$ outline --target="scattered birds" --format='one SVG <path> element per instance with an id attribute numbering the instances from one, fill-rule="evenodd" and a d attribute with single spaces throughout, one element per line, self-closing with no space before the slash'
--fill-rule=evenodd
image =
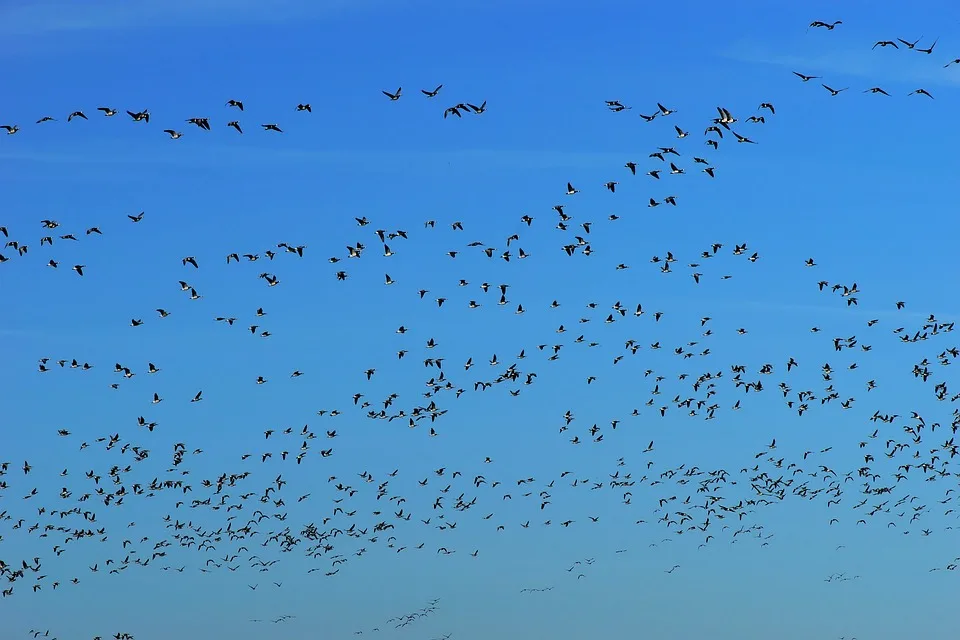
<path id="1" fill-rule="evenodd" d="M 604 260 L 607 277 L 676 277 L 676 293 L 691 299 L 705 289 L 764 268 L 765 249 L 719 241 L 681 252 L 676 237 L 651 235 L 636 246 L 662 245 L 655 256 L 611 255 L 611 236 L 627 224 L 637 203 L 647 203 L 646 216 L 676 217 L 678 226 L 695 224 L 686 211 L 688 185 L 715 178 L 729 148 L 762 153 L 778 117 L 772 102 L 761 102 L 753 113 L 718 106 L 704 118 L 704 137 L 686 104 L 637 107 L 649 130 L 676 145 L 642 150 L 594 178 L 570 175 L 566 204 L 545 203 L 499 227 L 491 220 L 480 230 L 467 217 L 429 220 L 422 230 L 401 231 L 396 218 L 372 210 L 344 218 L 357 235 L 331 244 L 329 264 L 361 265 L 347 270 L 325 266 L 329 286 L 359 292 L 351 312 L 391 317 L 388 349 L 372 329 L 354 359 L 330 364 L 352 395 L 317 394 L 322 407 L 309 417 L 325 424 L 271 424 L 248 440 L 236 429 L 219 444 L 248 450 L 221 469 L 204 466 L 201 434 L 190 435 L 190 442 L 165 442 L 173 429 L 162 411 L 175 404 L 199 413 L 222 399 L 211 384 L 209 403 L 197 387 L 165 386 L 172 377 L 199 379 L 207 370 L 184 371 L 158 353 L 155 362 L 90 362 L 48 353 L 21 375 L 37 374 L 42 383 L 55 375 L 108 376 L 101 386 L 116 398 L 136 396 L 128 430 L 105 424 L 100 434 L 64 425 L 49 433 L 76 446 L 89 461 L 90 472 L 50 464 L 51 450 L 32 462 L 2 462 L 0 497 L 17 496 L 17 507 L 0 512 L 1 531 L 27 531 L 46 546 L 47 557 L 0 559 L 4 598 L 67 587 L 79 577 L 58 574 L 59 555 L 91 549 L 90 575 L 129 571 L 265 573 L 292 552 L 320 579 L 338 580 L 375 549 L 393 554 L 425 552 L 443 562 L 487 558 L 487 551 L 465 545 L 457 529 L 486 527 L 489 534 L 506 537 L 545 527 L 575 531 L 614 519 L 589 499 L 568 500 L 570 495 L 611 496 L 642 532 L 662 549 L 692 538 L 700 549 L 723 543 L 770 545 L 762 514 L 770 506 L 792 500 L 818 501 L 830 531 L 876 523 L 926 538 L 940 532 L 927 501 L 935 492 L 945 511 L 952 511 L 958 417 L 926 410 L 891 414 L 872 406 L 872 426 L 854 446 L 862 466 L 840 468 L 830 446 L 790 447 L 807 440 L 764 437 L 735 467 L 704 469 L 659 438 L 633 451 L 615 448 L 605 463 L 583 461 L 576 471 L 501 472 L 496 452 L 481 452 L 473 462 L 451 460 L 426 470 L 419 461 L 385 452 L 393 471 L 362 467 L 360 458 L 319 474 L 330 479 L 293 490 L 292 467 L 302 465 L 311 471 L 340 462 L 357 446 L 354 424 L 401 425 L 400 433 L 441 444 L 455 427 L 461 397 L 523 403 L 529 388 L 547 384 L 551 374 L 569 366 L 585 395 L 605 386 L 613 370 L 625 370 L 636 385 L 637 407 L 604 406 L 603 416 L 565 409 L 576 402 L 575 392 L 558 397 L 539 419 L 572 451 L 613 446 L 634 420 L 635 432 L 677 415 L 711 421 L 770 398 L 800 420 L 830 420 L 828 411 L 855 411 L 886 386 L 869 366 L 873 345 L 888 319 L 862 321 L 857 332 L 822 339 L 833 363 L 817 363 L 812 342 L 766 362 L 721 361 L 711 352 L 712 335 L 731 334 L 748 344 L 763 326 L 737 308 L 692 319 L 657 311 L 642 285 L 626 287 L 624 299 L 585 301 L 562 295 L 566 283 L 549 269 L 537 282 L 543 301 L 510 279 L 518 264 L 540 265 L 541 252 L 552 247 L 561 260 Z M 211 271 L 260 282 L 264 293 L 283 295 L 298 259 L 312 259 L 305 243 L 226 247 L 212 259 L 205 253 L 207 238 L 189 238 L 195 255 L 148 256 L 184 268 L 185 279 L 169 292 L 155 292 L 156 316 L 137 308 L 117 319 L 147 341 L 162 319 L 179 332 L 202 320 L 244 345 L 271 345 L 284 330 L 281 309 L 256 307 L 275 298 L 248 300 L 248 308 L 232 308 L 208 290 Z M 90 261 L 70 267 L 84 282 L 66 280 L 81 291 L 108 291 L 101 248 L 113 242 L 137 246 L 137 232 L 159 233 L 162 216 L 143 212 L 115 215 L 129 235 L 117 240 L 116 225 L 99 217 L 76 226 L 42 219 L 37 250 L 29 251 L 29 231 L 4 225 L 0 263 L 26 262 L 39 250 L 47 278 L 70 276 L 65 267 L 76 259 Z M 909 372 L 943 407 L 959 400 L 937 369 L 960 356 L 954 346 L 918 352 L 953 331 L 953 322 L 933 315 L 915 322 L 901 299 L 883 313 L 900 312 L 892 341 L 916 346 L 916 362 Z M 793 256 L 790 263 L 824 275 L 807 283 L 841 314 L 870 299 L 854 282 L 838 282 L 811 257 Z M 312 383 L 316 370 L 298 361 L 276 371 L 247 372 L 247 394 Z M 481 351 L 480 329 L 499 310 L 518 323 L 532 321 L 494 353 Z M 104 514 L 134 503 L 138 520 L 160 514 L 163 530 L 139 538 Z M 926 49 L 919 40 L 876 41 L 873 47 L 933 54 L 937 38 Z M 370 282 L 366 265 L 390 257 L 397 280 L 380 268 L 373 274 L 391 289 L 361 289 Z M 463 101 L 442 110 L 454 119 L 486 112 L 487 104 Z M 438 604 L 386 621 L 401 628 L 435 612 Z M 579 560 L 564 573 L 590 584 L 592 559 Z M 597 213 L 586 202 L 597 191 L 623 208 Z M 444 260 L 442 269 L 403 266 L 408 256 Z M 684 579 L 690 567 L 666 562 L 660 579 Z M 60 491 L 31 481 L 52 468 Z M 251 595 L 261 586 L 281 590 L 286 580 L 246 582 Z M 458 312 L 477 314 L 479 328 L 460 328 Z M 230 98 L 220 109 L 244 118 L 244 103 Z M 184 122 L 212 132 L 211 118 L 193 117 Z M 149 125 L 148 110 L 126 112 L 133 122 Z M 619 100 L 604 101 L 612 114 L 633 109 Z M 651 354 L 675 357 L 676 367 L 661 367 Z M 334 295 L 324 289 L 325 313 L 335 313 Z M 809 23 L 809 27 L 833 31 L 842 21 Z M 423 305 L 425 316 L 405 315 L 404 305 Z M 420 90 L 427 99 L 438 97 L 443 85 Z M 578 353 L 602 354 L 607 369 Z M 535 326 L 534 321 L 553 313 L 549 329 Z M 956 571 L 956 559 L 928 571 Z M 65 121 L 89 120 L 83 111 L 72 111 Z M 399 101 L 403 90 L 381 91 L 390 101 Z M 524 594 L 552 591 L 555 586 L 519 589 Z M 174 128 L 160 130 L 175 141 L 185 135 Z M 260 124 L 264 132 L 284 133 L 277 124 Z M 878 85 L 861 91 L 894 97 Z M 292 614 L 251 621 L 287 622 Z M 832 572 L 825 582 L 856 579 Z M 850 88 L 821 87 L 834 97 Z M 922 87 L 905 94 L 934 98 Z M 821 77 L 791 72 L 804 83 Z M 15 124 L 1 125 L 9 136 L 21 129 Z M 60 253 L 66 244 L 88 253 Z M 777 420 L 756 428 L 777 432 Z M 107 118 L 118 110 L 96 107 Z M 242 134 L 239 120 L 225 123 Z M 59 122 L 44 115 L 36 124 Z"/>

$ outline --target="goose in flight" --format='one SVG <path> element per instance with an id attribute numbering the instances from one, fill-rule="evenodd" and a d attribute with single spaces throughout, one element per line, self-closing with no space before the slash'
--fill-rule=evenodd
<path id="1" fill-rule="evenodd" d="M 929 48 L 923 49 L 918 49 L 920 48 L 914 49 L 918 52 L 928 54 L 932 54 L 933 51 L 938 41 L 938 38 L 934 40 L 934 41 Z"/>
<path id="2" fill-rule="evenodd" d="M 838 25 L 842 24 L 842 20 L 837 20 L 831 23 L 829 23 L 818 20 L 810 23 L 809 28 L 824 28 L 828 30 L 832 30 Z"/>
<path id="3" fill-rule="evenodd" d="M 402 87 L 399 87 L 395 93 L 390 93 L 386 91 L 381 92 L 386 96 L 392 101 L 398 100 L 401 96 L 402 91 Z"/>
<path id="4" fill-rule="evenodd" d="M 431 98 L 435 97 L 439 92 L 444 85 L 440 84 L 434 90 L 430 91 L 421 88 L 421 91 L 426 97 Z M 399 95 L 399 90 L 398 93 Z"/>
<path id="5" fill-rule="evenodd" d="M 659 115 L 666 116 L 678 112 L 675 110 L 669 109 L 663 105 L 657 102 L 657 106 L 659 111 Z"/>
<path id="6" fill-rule="evenodd" d="M 459 104 L 454 106 L 446 108 L 443 113 L 443 117 L 446 118 L 451 114 L 456 116 L 462 118 L 461 110 L 465 110 L 468 108 L 463 104 Z"/>

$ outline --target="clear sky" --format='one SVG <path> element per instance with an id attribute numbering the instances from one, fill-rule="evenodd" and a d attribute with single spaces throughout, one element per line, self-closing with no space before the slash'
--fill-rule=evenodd
<path id="1" fill-rule="evenodd" d="M 32 628 L 59 638 L 324 638 L 567 638 L 761 639 L 948 637 L 955 627 L 943 612 L 958 594 L 958 458 L 951 459 L 955 300 L 956 166 L 959 70 L 960 10 L 946 1 L 913 4 L 908 12 L 872 3 L 729 3 L 333 1 L 93 0 L 82 3 L 13 0 L 0 5 L 1 124 L 20 129 L 0 138 L 3 197 L 0 278 L 0 462 L 11 463 L 0 481 L 0 566 L 2 638 L 27 638 Z M 705 135 L 720 106 L 737 121 Z M 442 117 L 461 102 L 486 110 Z M 149 110 L 150 122 L 133 122 L 126 111 Z M 210 132 L 186 121 L 209 118 Z M 806 25 L 843 20 L 831 30 Z"/>

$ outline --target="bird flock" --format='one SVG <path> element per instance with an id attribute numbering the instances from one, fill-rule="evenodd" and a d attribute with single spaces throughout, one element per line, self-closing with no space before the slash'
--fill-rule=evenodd
<path id="1" fill-rule="evenodd" d="M 825 528 L 845 522 L 923 538 L 960 527 L 959 394 L 945 373 L 960 355 L 951 319 L 911 313 L 909 299 L 878 300 L 853 279 L 823 277 L 813 256 L 796 259 L 796 271 L 818 295 L 845 315 L 845 332 L 810 326 L 811 348 L 767 354 L 760 363 L 713 346 L 716 339 L 750 340 L 751 317 L 681 316 L 627 283 L 619 299 L 574 299 L 546 278 L 534 289 L 510 279 L 549 250 L 565 260 L 595 260 L 607 277 L 674 278 L 679 294 L 692 300 L 764 270 L 764 247 L 727 237 L 693 249 L 663 238 L 655 255 L 614 251 L 620 225 L 633 214 L 597 214 L 580 206 L 583 191 L 604 194 L 615 206 L 682 209 L 689 181 L 723 179 L 722 153 L 763 154 L 765 127 L 777 127 L 776 96 L 755 96 L 749 109 L 715 104 L 701 121 L 658 101 L 637 110 L 663 142 L 613 167 L 603 184 L 586 184 L 574 175 L 544 196 L 541 210 L 517 215 L 498 230 L 456 217 L 427 219 L 417 228 L 397 228 L 385 214 L 348 215 L 356 233 L 348 239 L 294 238 L 212 255 L 199 238 L 191 255 L 160 255 L 150 258 L 181 270 L 150 306 L 116 319 L 116 330 L 133 332 L 146 344 L 161 324 L 182 332 L 215 325 L 238 351 L 255 341 L 270 345 L 279 297 L 306 262 L 318 263 L 331 298 L 344 287 L 405 303 L 380 309 L 394 326 L 389 334 L 369 336 L 379 355 L 337 365 L 353 392 L 318 406 L 296 424 L 261 424 L 224 467 L 204 462 L 212 453 L 164 419 L 164 407 L 229 401 L 198 385 L 185 394 L 174 381 L 197 378 L 167 364 L 161 351 L 151 361 L 87 360 L 82 352 L 42 353 L 28 371 L 40 387 L 58 375 L 102 391 L 101 403 L 119 394 L 137 398 L 138 410 L 93 432 L 78 432 L 70 425 L 48 426 L 51 447 L 24 460 L 0 459 L 0 595 L 7 604 L 60 589 L 95 589 L 98 581 L 127 572 L 234 573 L 239 590 L 284 590 L 280 564 L 327 581 L 401 554 L 422 554 L 425 562 L 471 562 L 484 555 L 483 537 L 537 536 L 537 530 L 601 527 L 622 516 L 634 525 L 637 552 L 688 543 L 701 550 L 727 544 L 770 546 L 775 535 L 763 515 L 779 504 L 806 502 L 821 506 Z M 456 432 L 458 417 L 488 406 L 510 406 L 552 382 L 571 377 L 584 394 L 615 376 L 632 376 L 635 393 L 623 411 L 574 409 L 574 397 L 547 394 L 539 437 L 572 448 L 602 448 L 606 466 L 558 466 L 553 473 L 500 471 L 495 450 L 431 467 L 405 458 L 375 469 L 351 452 L 363 447 L 358 424 L 397 434 L 424 448 Z M 141 246 L 165 224 L 162 215 L 148 209 L 99 213 L 97 220 L 0 218 L 0 278 L 44 268 L 101 288 L 108 277 L 92 260 L 63 258 L 96 253 L 112 243 Z M 736 459 L 709 467 L 676 451 L 662 454 L 655 438 L 634 450 L 617 444 L 650 423 L 679 417 L 707 425 L 733 420 L 754 402 L 769 412 L 828 422 L 847 411 L 868 409 L 846 451 L 860 462 L 851 468 L 833 444 L 784 450 L 778 429 L 752 435 L 754 446 Z M 873 364 L 908 345 L 913 363 L 906 373 L 931 402 L 908 408 L 889 408 Z M 527 599 L 589 578 L 595 567 L 633 549 L 609 548 L 513 589 Z M 466 313 L 482 317 L 475 326 L 522 326 L 532 340 L 482 352 L 483 340 L 449 343 L 449 331 Z M 332 375 L 305 362 L 281 362 L 271 371 L 248 371 L 245 395 L 264 385 L 290 387 Z M 244 309 L 224 308 L 206 282 L 217 272 L 262 288 Z M 441 609 L 440 598 L 413 611 L 358 626 L 357 634 L 415 626 Z M 877 41 L 872 48 L 933 55 L 937 44 L 899 39 Z M 443 106 L 442 119 L 476 117 L 488 111 L 486 100 Z M 152 126 L 150 111 L 98 107 L 103 118 L 126 117 L 129 125 Z M 305 612 L 280 612 L 248 621 L 280 628 L 304 617 Z M 50 621 L 29 631 L 31 637 L 73 637 Z M 818 79 L 832 98 L 846 91 L 823 77 L 792 72 L 803 83 Z M 862 299 L 888 312 L 865 320 L 855 313 Z M 104 630 L 94 638 L 133 639 L 145 630 Z M 59 448 L 90 462 L 65 468 L 57 462 Z M 859 573 L 835 572 L 823 578 L 828 583 L 862 580 Z M 431 263 L 429 274 L 403 264 L 412 254 Z M 605 100 L 606 111 L 623 114 L 633 109 L 622 100 Z M 810 29 L 842 32 L 842 22 L 812 21 Z M 245 132 L 241 118 L 231 115 L 215 126 Z M 211 118 L 193 116 L 180 121 L 210 132 Z M 688 568 L 664 558 L 661 570 L 667 577 Z M 87 126 L 83 109 L 62 118 L 72 126 Z M 409 98 L 400 88 L 381 91 L 387 103 Z M 161 131 L 173 140 L 185 136 L 173 119 Z M 957 572 L 959 556 L 926 570 Z M 415 96 L 426 101 L 442 96 L 442 83 Z M 230 98 L 223 107 L 242 116 L 245 102 Z M 258 124 L 264 133 L 284 133 L 286 128 L 271 122 Z M 403 316 L 411 305 L 433 325 Z M 314 107 L 300 102 L 291 112 L 310 115 Z M 22 132 L 18 123 L 1 125 L 10 136 Z M 45 114 L 36 124 L 49 127 L 59 119 Z M 862 93 L 892 95 L 877 85 Z M 907 95 L 934 98 L 919 87 Z"/>
<path id="2" fill-rule="evenodd" d="M 446 108 L 442 112 L 443 118 L 453 115 L 462 118 L 464 114 L 480 115 L 486 111 L 486 100 L 482 100 L 479 105 L 461 102 Z M 145 108 L 137 111 L 125 110 L 130 122 L 149 124 L 151 117 L 149 109 Z M 194 116 L 185 119 L 183 123 L 193 125 L 203 131 L 212 131 L 209 117 Z M 123 113 L 121 110 L 105 106 L 99 106 L 95 108 L 104 118 L 112 118 Z M 89 121 L 89 117 L 81 110 L 75 110 L 66 116 L 65 121 L 69 123 L 76 121 Z M 223 106 L 241 113 L 245 113 L 243 100 L 229 99 Z M 243 125 L 238 117 L 237 119 L 227 119 L 225 126 L 233 130 L 238 134 L 244 134 Z M 181 125 L 173 125 L 161 131 L 171 139 L 178 140 L 184 136 L 184 132 L 172 127 Z M 277 123 L 261 123 L 259 128 L 265 132 L 285 133 Z M 20 124 L 2 124 L 0 128 L 8 135 L 18 134 L 21 130 Z M 422 89 L 421 93 L 429 99 L 437 97 L 443 87 L 442 83 L 431 90 Z M 58 119 L 50 115 L 44 115 L 35 121 L 35 125 L 51 126 L 46 123 L 56 123 Z M 299 103 L 292 111 L 312 114 L 313 108 L 310 103 Z M 381 91 L 391 101 L 398 101 L 402 95 L 402 87 L 398 87 L 395 92 Z"/>

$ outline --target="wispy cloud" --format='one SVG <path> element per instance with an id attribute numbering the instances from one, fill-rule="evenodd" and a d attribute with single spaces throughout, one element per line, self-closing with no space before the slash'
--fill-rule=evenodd
<path id="1" fill-rule="evenodd" d="M 923 311 L 898 310 L 888 307 L 884 309 L 868 306 L 860 307 L 859 305 L 849 306 L 838 300 L 837 304 L 831 305 L 822 305 L 772 302 L 756 300 L 737 301 L 737 305 L 749 307 L 759 312 L 781 312 L 785 314 L 833 315 L 857 316 L 859 318 L 895 318 L 913 321 L 912 330 L 919 328 L 919 323 L 925 323 L 932 312 L 938 323 L 954 322 L 960 319 L 960 315 L 949 311 L 934 312 Z"/>
<path id="2" fill-rule="evenodd" d="M 0 337 L 21 338 L 40 335 L 40 333 L 36 331 L 16 329 L 10 329 L 0 328 Z"/>
<path id="3" fill-rule="evenodd" d="M 868 45 L 855 48 L 822 48 L 815 52 L 801 51 L 787 43 L 768 44 L 743 40 L 736 43 L 719 54 L 724 57 L 742 62 L 773 65 L 807 74 L 830 76 L 848 76 L 867 79 L 877 84 L 884 82 L 896 82 L 919 86 L 960 86 L 960 64 L 944 68 L 943 55 L 926 55 L 907 50 L 871 50 Z"/>
<path id="4" fill-rule="evenodd" d="M 38 36 L 80 31 L 125 29 L 145 26 L 158 27 L 275 22 L 322 16 L 346 10 L 386 4 L 383 0 L 272 0 L 268 3 L 257 0 L 14 0 L 0 4 L 0 35 L 17 36 Z"/>
<path id="5" fill-rule="evenodd" d="M 226 166 L 250 169 L 307 163 L 359 165 L 370 169 L 405 173 L 443 165 L 486 166 L 523 169 L 592 168 L 620 162 L 631 155 L 629 151 L 529 150 L 512 149 L 394 150 L 328 150 L 293 148 L 266 148 L 217 145 L 206 145 L 196 148 L 171 149 L 141 153 L 127 149 L 109 149 L 101 147 L 82 152 L 18 150 L 0 150 L 0 159 L 19 163 L 96 165 L 164 165 L 197 167 Z"/>

